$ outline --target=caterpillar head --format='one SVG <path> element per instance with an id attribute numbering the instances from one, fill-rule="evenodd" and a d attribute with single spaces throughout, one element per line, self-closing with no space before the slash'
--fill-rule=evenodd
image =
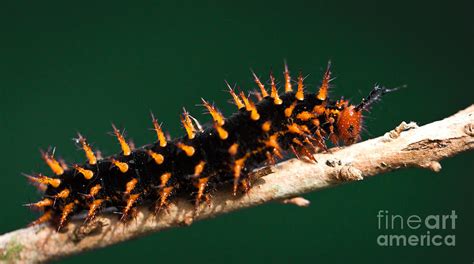
<path id="1" fill-rule="evenodd" d="M 345 145 L 349 145 L 356 142 L 360 139 L 360 133 L 362 129 L 363 117 L 363 111 L 368 111 L 375 102 L 379 101 L 384 94 L 398 90 L 399 88 L 388 89 L 384 87 L 375 86 L 373 90 L 369 94 L 366 98 L 362 99 L 361 103 L 356 106 L 350 104 L 346 101 L 342 106 L 343 108 L 340 112 L 338 120 L 336 125 L 337 129 L 338 138 L 343 141 Z"/>
<path id="2" fill-rule="evenodd" d="M 340 112 L 338 120 L 336 125 L 338 137 L 345 145 L 349 145 L 359 140 L 360 138 L 360 134 L 362 127 L 362 118 L 363 118 L 361 110 L 357 110 L 355 106 L 351 105 L 346 105 Z"/>

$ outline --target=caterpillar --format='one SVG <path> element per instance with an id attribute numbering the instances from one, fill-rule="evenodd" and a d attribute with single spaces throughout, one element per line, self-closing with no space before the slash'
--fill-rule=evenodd
<path id="1" fill-rule="evenodd" d="M 54 157 L 54 151 L 42 152 L 42 157 L 53 173 L 53 177 L 40 174 L 34 176 L 26 175 L 30 181 L 44 192 L 42 200 L 26 205 L 44 213 L 32 225 L 48 222 L 55 224 L 59 232 L 73 216 L 84 213 L 86 222 L 91 221 L 106 208 L 112 208 L 120 214 L 122 222 L 131 218 L 136 207 L 146 203 L 151 204 L 154 211 L 158 212 L 167 206 L 176 197 L 187 197 L 198 206 L 205 201 L 209 202 L 211 193 L 221 189 L 227 184 L 235 195 L 248 192 L 253 185 L 249 175 L 255 169 L 267 163 L 272 164 L 286 156 L 294 155 L 298 158 L 316 162 L 313 153 L 327 150 L 327 141 L 337 144 L 349 145 L 359 140 L 363 119 L 363 112 L 367 110 L 385 94 L 397 90 L 377 86 L 358 104 L 354 105 L 345 99 L 331 100 L 328 95 L 331 85 L 331 63 L 329 62 L 318 91 L 313 93 L 305 91 L 304 76 L 300 73 L 294 81 L 285 62 L 281 87 L 277 87 L 276 80 L 271 71 L 268 83 L 262 83 L 257 75 L 252 72 L 254 81 L 258 89 L 253 100 L 245 92 L 237 92 L 226 82 L 230 94 L 238 110 L 226 119 L 216 106 L 202 99 L 202 103 L 212 117 L 212 122 L 203 126 L 185 110 L 180 119 L 186 135 L 171 140 L 163 130 L 161 125 L 152 114 L 152 123 L 157 138 L 155 142 L 136 149 L 113 124 L 113 130 L 121 149 L 121 153 L 102 159 L 80 133 L 75 140 L 86 156 L 86 163 L 69 165 Z M 283 94 L 277 91 L 283 89 Z"/>

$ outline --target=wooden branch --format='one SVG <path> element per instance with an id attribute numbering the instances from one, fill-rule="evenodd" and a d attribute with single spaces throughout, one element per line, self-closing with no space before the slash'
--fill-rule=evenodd
<path id="1" fill-rule="evenodd" d="M 257 180 L 249 194 L 235 198 L 227 191 L 220 192 L 214 196 L 210 205 L 203 204 L 197 211 L 189 202 L 178 200 L 167 209 L 155 216 L 146 208 L 140 208 L 135 219 L 126 224 L 119 223 L 117 216 L 105 215 L 97 217 L 95 221 L 85 226 L 81 226 L 81 221 L 72 221 L 61 234 L 48 225 L 35 226 L 14 231 L 0 236 L 0 261 L 11 262 L 45 262 L 85 251 L 104 247 L 168 228 L 191 225 L 194 221 L 212 217 L 239 209 L 254 206 L 274 200 L 280 200 L 302 206 L 309 205 L 303 198 L 287 199 L 309 192 L 336 185 L 346 181 L 361 180 L 365 177 L 371 176 L 398 169 L 409 167 L 417 167 L 426 168 L 436 172 L 440 170 L 441 166 L 438 161 L 461 152 L 474 149 L 474 104 L 466 109 L 446 119 L 419 127 L 414 123 L 403 123 L 383 136 L 347 147 L 330 150 L 330 153 L 322 153 L 314 155 L 318 163 L 311 163 L 294 159 L 283 162 L 271 168 L 271 174 Z"/>

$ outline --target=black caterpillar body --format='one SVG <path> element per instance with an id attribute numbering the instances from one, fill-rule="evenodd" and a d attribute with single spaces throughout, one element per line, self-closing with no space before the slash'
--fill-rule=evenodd
<path id="1" fill-rule="evenodd" d="M 346 100 L 331 101 L 327 95 L 331 76 L 329 64 L 318 93 L 305 92 L 301 73 L 294 85 L 285 64 L 284 94 L 278 95 L 274 76 L 270 74 L 270 95 L 255 74 L 255 81 L 261 90 L 257 95 L 258 102 L 254 103 L 242 93 L 238 97 L 229 86 L 229 90 L 239 110 L 228 118 L 224 118 L 214 106 L 204 101 L 204 105 L 213 117 L 214 123 L 203 128 L 185 112 L 181 119 L 188 135 L 172 140 L 166 139 L 157 120 L 152 118 L 158 137 L 156 142 L 133 150 L 118 130 L 113 128 L 122 148 L 122 153 L 103 159 L 98 158 L 85 139 L 80 134 L 77 140 L 85 152 L 89 162 L 80 165 L 68 166 L 58 161 L 49 153 L 43 153 L 43 158 L 57 176 L 49 177 L 42 175 L 28 176 L 32 181 L 45 189 L 43 200 L 29 205 L 45 212 L 34 224 L 50 221 L 56 223 L 58 229 L 62 228 L 72 216 L 87 210 L 86 221 L 91 220 L 104 208 L 113 207 L 122 213 L 122 219 L 126 220 L 136 206 L 145 203 L 152 203 L 157 211 L 163 208 L 176 196 L 192 197 L 196 205 L 209 198 L 208 194 L 224 185 L 233 186 L 234 195 L 241 190 L 245 192 L 251 188 L 249 173 L 266 162 L 273 163 L 291 150 L 298 158 L 305 157 L 310 160 L 314 160 L 313 153 L 326 149 L 325 141 L 328 139 L 335 143 L 351 144 L 359 139 L 362 123 L 362 112 L 366 109 L 382 95 L 393 90 L 376 87 L 359 105 L 352 105 Z"/>

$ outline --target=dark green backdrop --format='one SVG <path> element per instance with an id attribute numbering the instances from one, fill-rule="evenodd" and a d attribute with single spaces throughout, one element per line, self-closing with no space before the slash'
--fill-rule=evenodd
<path id="1" fill-rule="evenodd" d="M 201 117 L 203 110 L 195 106 L 201 97 L 214 101 L 227 114 L 234 110 L 224 86 L 224 78 L 246 89 L 254 88 L 249 73 L 250 66 L 263 77 L 272 66 L 275 72 L 282 72 L 282 62 L 285 57 L 294 73 L 300 69 L 309 74 L 308 87 L 314 90 L 328 59 L 332 59 L 336 77 L 333 96 L 345 96 L 357 101 L 368 93 L 375 83 L 391 86 L 407 84 L 408 88 L 386 97 L 368 116 L 365 138 L 378 136 L 405 120 L 424 124 L 447 116 L 473 103 L 474 66 L 472 7 L 468 2 L 374 1 L 370 2 L 296 1 L 241 2 L 163 2 L 121 3 L 114 1 L 100 4 L 77 1 L 69 4 L 32 1 L 0 4 L 0 71 L 1 205 L 0 234 L 24 226 L 36 216 L 21 205 L 40 197 L 20 173 L 47 171 L 37 149 L 57 146 L 57 154 L 72 162 L 84 159 L 71 140 L 79 130 L 107 155 L 119 150 L 115 139 L 106 134 L 112 122 L 127 129 L 128 135 L 141 145 L 154 140 L 148 110 L 153 110 L 173 136 L 181 133 L 178 116 L 184 105 L 193 115 Z M 299 262 L 318 263 L 387 262 L 472 263 L 473 227 L 473 152 L 442 161 L 443 170 L 438 174 L 418 169 L 408 169 L 307 195 L 312 207 L 304 209 L 276 204 L 271 204 L 230 214 L 194 224 L 190 227 L 171 230 L 67 259 L 64 263 L 152 261 L 158 263 L 190 263 Z M 378 234 L 376 213 L 381 209 L 404 215 L 442 214 L 457 210 L 456 247 L 379 247 L 375 241 Z"/>

